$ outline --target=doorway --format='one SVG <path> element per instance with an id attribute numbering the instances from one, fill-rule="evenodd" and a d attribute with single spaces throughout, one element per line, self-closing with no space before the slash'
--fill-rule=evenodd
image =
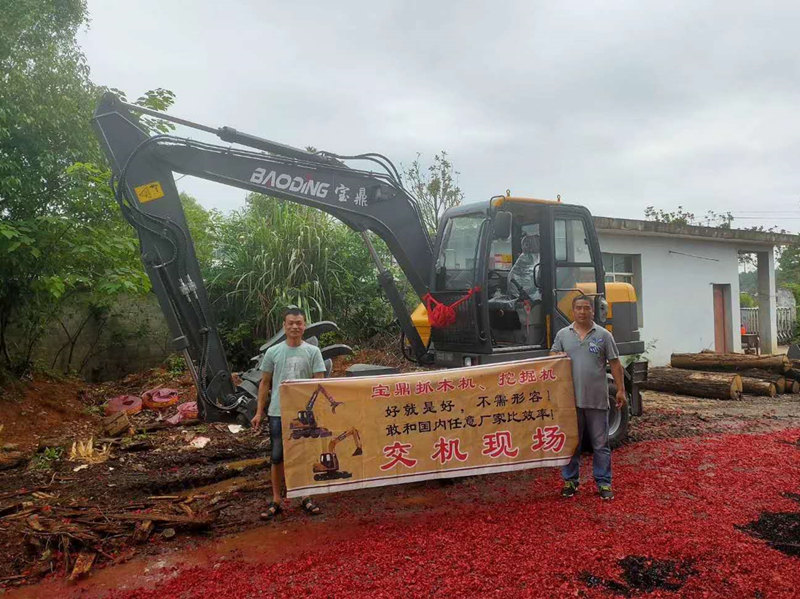
<path id="1" fill-rule="evenodd" d="M 730 285 L 714 284 L 713 289 L 714 332 L 715 346 L 716 353 L 729 353 L 731 348 L 728 342 L 729 337 L 728 333 L 730 326 L 731 319 L 726 300 L 730 293 Z"/>

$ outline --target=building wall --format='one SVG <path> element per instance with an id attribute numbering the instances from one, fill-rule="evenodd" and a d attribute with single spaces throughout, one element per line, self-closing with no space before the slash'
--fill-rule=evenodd
<path id="1" fill-rule="evenodd" d="M 738 252 L 735 244 L 679 238 L 615 234 L 600 230 L 599 239 L 602 252 L 639 256 L 641 289 L 639 299 L 641 306 L 640 335 L 646 346 L 646 356 L 654 366 L 668 365 L 672 352 L 698 352 L 704 349 L 715 349 L 713 297 L 713 284 L 730 285 L 729 293 L 725 294 L 726 309 L 730 319 L 727 335 L 728 346 L 734 351 L 741 351 L 738 268 Z"/>

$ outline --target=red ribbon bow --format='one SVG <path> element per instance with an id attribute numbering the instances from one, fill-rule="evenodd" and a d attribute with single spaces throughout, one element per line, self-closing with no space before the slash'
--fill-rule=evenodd
<path id="1" fill-rule="evenodd" d="M 467 294 L 449 305 L 444 304 L 435 299 L 429 292 L 422 299 L 426 306 L 430 325 L 435 328 L 445 328 L 456 322 L 456 315 L 455 308 L 460 304 L 466 301 L 475 293 L 480 292 L 480 287 L 476 286 L 468 291 Z"/>

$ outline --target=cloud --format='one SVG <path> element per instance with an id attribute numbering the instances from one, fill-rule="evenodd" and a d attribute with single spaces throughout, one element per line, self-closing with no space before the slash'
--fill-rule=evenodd
<path id="1" fill-rule="evenodd" d="M 89 0 L 92 26 L 81 38 L 95 81 L 137 93 L 160 85 L 177 92 L 174 114 L 215 125 L 225 124 L 295 146 L 311 145 L 341 153 L 376 151 L 407 165 L 419 151 L 428 156 L 443 148 L 450 153 L 469 201 L 485 200 L 506 189 L 538 197 L 561 197 L 587 206 L 596 214 L 640 218 L 647 204 L 669 209 L 681 204 L 696 211 L 792 210 L 780 225 L 799 217 L 800 173 L 800 123 L 794 114 L 800 99 L 800 58 L 795 41 L 800 12 L 795 3 L 677 2 L 564 3 L 524 2 L 353 2 L 337 3 L 189 2 Z M 205 204 L 228 210 L 242 204 L 243 192 L 181 181 Z M 764 222 L 749 220 L 734 224 L 774 224 L 766 214 Z"/>

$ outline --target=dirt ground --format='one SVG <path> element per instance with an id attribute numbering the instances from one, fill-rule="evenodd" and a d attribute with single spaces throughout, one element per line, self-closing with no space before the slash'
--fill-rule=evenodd
<path id="1" fill-rule="evenodd" d="M 448 484 L 432 482 L 338 494 L 322 498 L 325 514 L 310 521 L 292 501 L 280 522 L 265 525 L 258 518 L 270 490 L 266 436 L 246 430 L 234 433 L 225 425 L 196 424 L 138 433 L 123 443 L 112 445 L 109 459 L 85 466 L 66 457 L 75 438 L 86 439 L 98 426 L 104 399 L 125 392 L 139 393 L 159 385 L 178 389 L 183 400 L 195 399 L 190 379 L 157 370 L 103 385 L 87 386 L 74 381 L 34 381 L 0 400 L 0 444 L 26 454 L 26 463 L 0 473 L 0 589 L 7 588 L 10 597 L 35 597 L 54 592 L 92 597 L 145 585 L 153 593 L 190 572 L 216 573 L 229 562 L 250 576 L 241 588 L 253 594 L 253 579 L 265 570 L 289 567 L 307 594 L 352 594 L 317 590 L 308 577 L 323 576 L 323 568 L 309 565 L 373 539 L 385 539 L 404 530 L 452 518 L 454 504 L 479 522 L 492 521 L 481 505 L 530 505 L 553 495 L 558 483 L 555 471 L 529 471 L 456 480 Z M 632 421 L 628 443 L 615 453 L 615 467 L 624 475 L 642 467 L 649 472 L 670 452 L 685 453 L 699 447 L 705 452 L 688 476 L 685 488 L 671 489 L 670 497 L 699 496 L 694 478 L 723 472 L 704 447 L 720 448 L 719 439 L 734 439 L 731 468 L 753 469 L 753 479 L 744 478 L 738 483 L 743 490 L 768 475 L 745 460 L 755 439 L 767 439 L 767 447 L 798 460 L 800 446 L 792 447 L 800 435 L 800 394 L 725 402 L 645 392 L 645 415 Z M 568 587 L 584 596 L 624 596 L 645 591 L 659 593 L 693 578 L 697 565 L 679 551 L 656 557 L 641 552 L 620 554 L 614 564 L 575 573 Z M 763 532 L 773 523 L 795 522 L 780 493 L 800 493 L 800 472 L 795 471 L 769 494 L 784 502 L 781 512 L 748 513 L 749 520 L 735 523 Z M 91 572 L 85 580 L 68 585 L 65 578 L 93 553 Z M 407 596 L 428 596 L 458 589 L 443 572 L 441 584 Z M 137 427 L 153 426 L 157 416 L 145 411 L 132 418 Z M 617 514 L 625 526 L 649 518 L 650 514 Z M 144 513 L 164 516 L 148 530 L 140 530 Z M 375 583 L 373 596 L 393 596 L 386 585 Z M 653 501 L 669 509 L 662 498 L 647 492 L 640 500 Z M 201 450 L 189 446 L 198 436 L 210 439 Z M 277 585 L 264 595 L 282 596 L 288 587 Z M 667 584 L 647 589 L 650 579 Z M 357 356 L 357 361 L 374 361 L 375 356 Z M 394 564 L 396 572 L 411 572 Z M 165 596 L 166 586 L 153 596 Z M 372 587 L 361 585 L 362 596 Z"/>

